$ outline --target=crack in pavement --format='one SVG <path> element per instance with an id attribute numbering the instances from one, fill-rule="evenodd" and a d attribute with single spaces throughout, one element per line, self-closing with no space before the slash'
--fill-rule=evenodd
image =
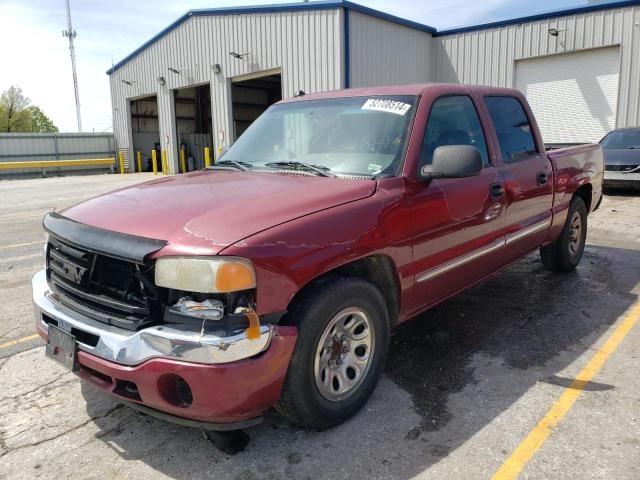
<path id="1" fill-rule="evenodd" d="M 122 404 L 117 404 L 116 406 L 108 410 L 105 414 L 92 417 L 90 417 L 85 421 L 80 424 L 53 436 L 45 438 L 36 442 L 25 444 L 10 448 L 6 445 L 4 436 L 0 435 L 0 450 L 4 450 L 4 452 L 0 454 L 0 458 L 1 458 L 9 454 L 25 448 L 38 446 L 44 443 L 49 442 L 68 434 L 74 431 L 84 427 L 93 421 L 105 418 L 114 412 L 125 406 Z"/>
<path id="2" fill-rule="evenodd" d="M 17 400 L 22 397 L 24 397 L 40 390 L 46 388 L 50 386 L 61 378 L 67 375 L 73 375 L 73 374 L 69 372 L 65 372 L 60 374 L 53 379 L 44 384 L 38 386 L 31 390 L 24 392 L 11 396 L 0 397 L 0 402 L 3 402 L 7 400 Z M 60 385 L 60 386 L 65 385 L 74 381 L 80 381 L 74 376 L 70 380 Z"/>
<path id="3" fill-rule="evenodd" d="M 22 325 L 18 325 L 18 326 L 11 328 L 5 331 L 0 334 L 0 340 L 3 341 L 6 339 L 10 341 L 13 340 L 7 338 L 9 333 L 13 332 L 13 331 L 21 329 L 23 327 Z"/>

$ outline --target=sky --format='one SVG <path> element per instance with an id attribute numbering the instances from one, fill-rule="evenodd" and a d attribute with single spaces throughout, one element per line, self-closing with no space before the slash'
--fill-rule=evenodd
<path id="1" fill-rule="evenodd" d="M 271 3 L 288 3 L 292 1 L 264 0 L 154 0 L 71 0 L 72 22 L 77 34 L 75 45 L 83 131 L 111 131 L 112 120 L 109 82 L 105 71 L 190 9 Z M 62 132 L 77 131 L 71 64 L 67 39 L 61 34 L 66 28 L 65 0 L 0 0 L 0 93 L 12 85 L 19 86 L 27 97 L 50 117 Z M 490 22 L 586 4 L 587 0 L 456 0 L 354 0 L 363 5 L 441 29 Z"/>

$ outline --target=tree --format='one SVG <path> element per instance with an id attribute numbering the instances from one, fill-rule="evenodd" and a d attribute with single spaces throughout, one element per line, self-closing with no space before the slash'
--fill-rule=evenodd
<path id="1" fill-rule="evenodd" d="M 24 96 L 20 88 L 15 86 L 12 86 L 0 95 L 0 132 L 58 132 L 58 129 L 39 107 L 30 105 L 31 101 L 28 97 Z"/>
<path id="2" fill-rule="evenodd" d="M 59 131 L 51 119 L 45 115 L 39 107 L 34 105 L 27 108 L 29 110 L 31 117 L 31 131 L 34 132 L 53 133 Z"/>
<path id="3" fill-rule="evenodd" d="M 24 96 L 19 87 L 12 86 L 0 95 L 0 131 L 5 132 L 18 132 L 31 131 L 31 114 L 26 108 L 30 103 L 30 99 Z"/>

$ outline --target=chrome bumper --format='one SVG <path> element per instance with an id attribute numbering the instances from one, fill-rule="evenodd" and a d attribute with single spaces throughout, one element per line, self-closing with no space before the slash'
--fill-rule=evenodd
<path id="1" fill-rule="evenodd" d="M 254 356 L 264 351 L 270 346 L 274 328 L 270 325 L 260 325 L 260 336 L 255 339 L 248 339 L 244 330 L 226 331 L 216 326 L 214 321 L 207 321 L 203 328 L 196 331 L 185 325 L 178 324 L 155 326 L 138 331 L 130 331 L 96 321 L 67 308 L 55 301 L 47 283 L 45 270 L 40 270 L 32 279 L 33 299 L 37 324 L 41 329 L 48 330 L 48 323 L 43 320 L 43 314 L 56 321 L 61 328 L 68 331 L 77 330 L 98 337 L 97 343 L 93 346 L 78 341 L 78 348 L 103 359 L 121 364 L 133 366 L 152 358 L 163 358 L 188 362 L 208 364 L 222 364 L 236 361 Z"/>
<path id="2" fill-rule="evenodd" d="M 640 181 L 640 171 L 631 173 L 618 172 L 614 171 L 605 171 L 604 176 L 604 181 L 607 182 L 630 181 Z"/>

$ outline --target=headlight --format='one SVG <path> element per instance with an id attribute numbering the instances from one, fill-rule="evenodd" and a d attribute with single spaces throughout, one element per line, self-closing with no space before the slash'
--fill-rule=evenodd
<path id="1" fill-rule="evenodd" d="M 190 292 L 209 293 L 225 293 L 251 289 L 256 287 L 256 277 L 254 268 L 250 261 L 236 257 L 204 258 L 185 258 L 167 257 L 156 260 L 155 270 L 155 283 L 159 286 Z"/>

